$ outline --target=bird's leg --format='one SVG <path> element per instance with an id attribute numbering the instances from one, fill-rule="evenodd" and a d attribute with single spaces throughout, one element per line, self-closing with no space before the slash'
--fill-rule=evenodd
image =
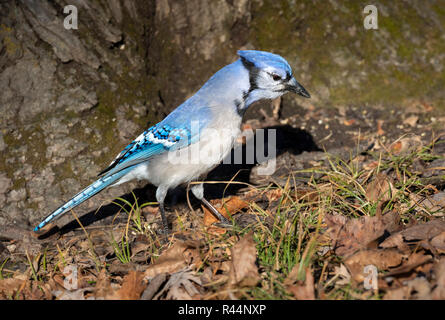
<path id="1" fill-rule="evenodd" d="M 167 236 L 169 232 L 168 223 L 165 213 L 164 204 L 164 200 L 166 196 L 168 189 L 162 186 L 159 186 L 156 192 L 156 198 L 159 204 L 159 209 L 161 216 L 163 227 L 163 233 Z"/>
<path id="2" fill-rule="evenodd" d="M 202 182 L 201 184 L 197 184 L 192 187 L 191 190 L 195 197 L 203 202 L 204 204 L 212 213 L 214 215 L 219 219 L 221 223 L 227 225 L 231 225 L 231 222 L 226 218 L 208 201 L 204 198 L 204 190 Z"/>
<path id="3" fill-rule="evenodd" d="M 164 205 L 165 204 L 161 203 L 159 204 L 159 208 L 161 216 L 163 227 L 163 233 L 166 235 L 168 235 L 169 232 L 168 223 L 165 213 Z"/>

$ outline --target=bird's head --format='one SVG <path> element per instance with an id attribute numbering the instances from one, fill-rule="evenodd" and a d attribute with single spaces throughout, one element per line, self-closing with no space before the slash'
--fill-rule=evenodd
<path id="1" fill-rule="evenodd" d="M 294 92 L 306 98 L 310 98 L 310 94 L 305 90 L 303 86 L 296 81 L 292 74 L 292 70 L 287 61 L 281 56 L 267 52 L 252 50 L 239 50 L 238 54 L 244 66 L 249 72 L 249 77 L 250 87 L 248 91 L 245 95 L 246 106 L 256 101 L 264 99 L 274 99 L 288 92 Z"/>

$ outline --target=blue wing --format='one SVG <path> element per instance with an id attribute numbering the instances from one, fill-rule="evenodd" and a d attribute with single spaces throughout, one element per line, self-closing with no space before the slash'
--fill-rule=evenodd
<path id="1" fill-rule="evenodd" d="M 178 108 L 162 121 L 146 130 L 132 142 L 124 148 L 108 167 L 98 175 L 107 175 L 116 173 L 124 169 L 146 161 L 152 157 L 167 151 L 174 150 L 187 146 L 199 140 L 200 133 L 210 121 L 210 111 L 207 107 L 194 108 L 192 107 L 186 108 L 190 105 L 184 105 L 183 108 Z"/>
<path id="2" fill-rule="evenodd" d="M 123 150 L 111 164 L 109 167 L 100 173 L 101 177 L 96 181 L 84 189 L 63 205 L 54 211 L 39 224 L 33 231 L 37 232 L 51 221 L 53 221 L 91 197 L 113 184 L 132 170 L 140 163 L 148 160 L 153 156 L 169 150 L 175 150 L 190 145 L 198 140 L 202 129 L 206 127 L 211 118 L 211 111 L 205 107 L 198 107 L 190 101 L 185 103 L 179 108 L 174 111 L 161 122 L 149 128 L 127 146 Z"/>

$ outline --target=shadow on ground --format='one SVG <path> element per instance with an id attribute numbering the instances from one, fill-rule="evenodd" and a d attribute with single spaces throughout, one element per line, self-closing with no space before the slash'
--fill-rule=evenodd
<path id="1" fill-rule="evenodd" d="M 264 128 L 264 136 L 260 136 L 256 134 L 252 137 L 254 143 L 250 144 L 251 141 L 243 145 L 241 150 L 242 158 L 241 163 L 235 164 L 235 151 L 232 150 L 230 163 L 223 163 L 210 172 L 206 180 L 211 181 L 234 181 L 246 183 L 250 183 L 249 178 L 253 167 L 259 163 L 258 156 L 267 158 L 270 154 L 268 148 L 276 148 L 276 158 L 286 152 L 296 155 L 300 154 L 305 151 L 309 152 L 314 151 L 321 151 L 321 149 L 316 145 L 312 136 L 309 132 L 287 125 L 278 125 Z M 87 226 L 115 215 L 121 208 L 113 202 L 98 209 L 89 212 L 78 218 L 83 226 Z M 236 194 L 238 190 L 247 186 L 243 184 L 232 184 L 227 187 L 226 183 L 219 184 L 205 184 L 205 195 L 207 199 L 219 199 L 223 197 Z M 151 202 L 155 201 L 155 195 L 156 187 L 148 184 L 143 188 L 137 188 L 132 191 L 138 199 L 139 203 Z M 178 204 L 184 204 L 186 201 L 186 189 L 183 187 L 179 187 L 174 190 L 171 190 L 166 200 L 166 205 L 171 207 Z M 57 233 L 64 234 L 79 228 L 79 224 L 75 219 L 67 224 L 60 228 L 56 226 L 40 237 L 42 239 L 46 238 Z M 255 157 L 253 163 L 246 163 L 246 145 L 253 145 Z M 132 203 L 135 201 L 132 193 L 128 193 L 120 197 Z M 192 197 L 192 206 L 199 206 L 199 202 Z M 275 134 L 275 141 L 273 141 L 273 131 Z M 264 145 L 264 151 L 260 146 Z"/>

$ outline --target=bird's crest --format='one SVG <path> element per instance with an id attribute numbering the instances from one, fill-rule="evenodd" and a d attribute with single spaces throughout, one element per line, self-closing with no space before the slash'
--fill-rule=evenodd
<path id="1" fill-rule="evenodd" d="M 268 52 L 263 51 L 251 50 L 240 50 L 237 52 L 245 64 L 246 63 L 255 66 L 256 68 L 268 70 L 269 69 L 273 69 L 276 73 L 277 69 L 281 73 L 280 75 L 284 78 L 288 77 L 292 75 L 292 70 L 289 64 L 284 58 L 279 55 Z"/>

